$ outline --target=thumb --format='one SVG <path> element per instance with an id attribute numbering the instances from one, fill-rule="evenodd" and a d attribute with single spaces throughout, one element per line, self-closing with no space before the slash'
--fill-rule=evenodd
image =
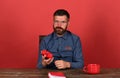
<path id="1" fill-rule="evenodd" d="M 42 59 L 45 59 L 46 55 L 44 55 L 43 57 L 42 55 Z"/>

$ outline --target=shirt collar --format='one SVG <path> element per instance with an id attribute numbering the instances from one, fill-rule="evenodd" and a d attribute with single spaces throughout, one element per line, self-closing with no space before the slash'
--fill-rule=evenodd
<path id="1" fill-rule="evenodd" d="M 67 30 L 62 37 L 58 37 L 54 31 L 53 36 L 53 38 L 56 39 L 61 38 L 66 39 L 68 35 L 68 34 Z"/>

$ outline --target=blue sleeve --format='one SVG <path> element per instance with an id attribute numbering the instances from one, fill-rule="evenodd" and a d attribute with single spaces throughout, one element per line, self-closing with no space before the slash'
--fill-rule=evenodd
<path id="1" fill-rule="evenodd" d="M 84 64 L 82 52 L 82 48 L 81 43 L 79 37 L 75 43 L 75 47 L 73 57 L 73 62 L 71 62 L 71 68 L 83 68 Z"/>
<path id="2" fill-rule="evenodd" d="M 42 59 L 41 50 L 45 49 L 45 40 L 43 39 L 40 44 L 39 48 L 38 61 L 37 67 L 39 68 L 43 68 L 42 61 Z"/>

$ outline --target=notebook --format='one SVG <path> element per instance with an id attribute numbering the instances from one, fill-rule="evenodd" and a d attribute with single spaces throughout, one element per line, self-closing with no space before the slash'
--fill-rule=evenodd
<path id="1" fill-rule="evenodd" d="M 63 72 L 49 72 L 48 75 L 49 78 L 66 78 Z"/>

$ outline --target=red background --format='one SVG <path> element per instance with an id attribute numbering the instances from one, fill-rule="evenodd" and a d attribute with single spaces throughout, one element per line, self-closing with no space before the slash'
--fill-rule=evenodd
<path id="1" fill-rule="evenodd" d="M 39 35 L 42 35 L 51 33 L 52 29 L 52 15 L 55 10 L 61 8 L 63 8 L 69 11 L 71 15 L 70 24 L 68 29 L 72 31 L 74 33 L 81 37 L 82 44 L 82 48 L 84 56 L 85 64 L 92 63 L 98 63 L 104 68 L 119 68 L 120 66 L 120 14 L 120 0 L 68 0 L 18 0 L 0 0 L 0 68 L 35 68 L 36 66 L 38 57 Z"/>

